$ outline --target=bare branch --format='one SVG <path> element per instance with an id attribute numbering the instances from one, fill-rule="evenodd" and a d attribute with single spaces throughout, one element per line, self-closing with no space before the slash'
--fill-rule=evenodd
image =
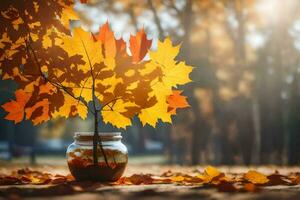
<path id="1" fill-rule="evenodd" d="M 117 100 L 122 99 L 119 97 L 117 97 L 113 99 L 102 106 L 101 109 L 102 111 L 107 105 L 109 107 L 111 111 L 113 111 L 113 107 Z M 108 105 L 111 103 L 114 102 L 113 106 Z"/>

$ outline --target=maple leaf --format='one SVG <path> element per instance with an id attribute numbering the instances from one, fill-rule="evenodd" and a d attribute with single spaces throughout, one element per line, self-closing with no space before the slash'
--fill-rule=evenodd
<path id="1" fill-rule="evenodd" d="M 132 54 L 133 63 L 134 62 L 139 62 L 144 58 L 147 53 L 149 48 L 151 47 L 152 41 L 147 39 L 147 35 L 145 33 L 144 29 L 141 29 L 141 30 L 137 32 L 136 36 L 131 35 L 130 38 L 130 50 Z"/>
<path id="2" fill-rule="evenodd" d="M 79 115 L 82 119 L 86 119 L 88 111 L 86 106 L 82 103 L 69 95 L 65 93 L 64 94 L 64 104 L 58 110 L 51 114 L 53 118 L 62 117 L 69 118 L 67 117 Z"/>
<path id="3" fill-rule="evenodd" d="M 168 110 L 168 106 L 167 99 L 172 93 L 172 88 L 178 85 L 186 84 L 191 81 L 189 77 L 190 72 L 192 71 L 192 67 L 186 65 L 182 62 L 179 62 L 175 60 L 176 57 L 179 52 L 179 46 L 173 46 L 171 41 L 168 37 L 162 42 L 158 42 L 158 48 L 156 52 L 151 51 L 150 56 L 151 60 L 145 64 L 145 68 L 139 70 L 142 76 L 146 76 L 152 73 L 156 70 L 161 70 L 161 73 L 157 74 L 155 78 L 151 82 L 151 88 L 153 91 L 149 94 L 156 97 L 157 103 L 151 107 L 141 110 L 140 114 L 138 115 L 143 125 L 148 124 L 154 127 L 160 118 L 163 122 L 171 122 L 171 114 Z"/>
<path id="4" fill-rule="evenodd" d="M 105 123 L 110 123 L 115 126 L 119 128 L 124 128 L 129 125 L 131 125 L 131 119 L 127 117 L 126 117 L 124 113 L 126 113 L 130 107 L 132 107 L 136 106 L 134 103 L 130 102 L 125 102 L 121 99 L 117 99 L 117 100 L 110 103 L 108 105 L 107 109 L 101 111 L 101 114 Z"/>
<path id="5" fill-rule="evenodd" d="M 158 41 L 158 46 L 157 51 L 150 51 L 150 56 L 151 60 L 150 62 L 146 64 L 146 69 L 150 70 L 151 71 L 155 70 L 157 68 L 161 68 L 162 72 L 161 82 L 163 82 L 165 87 L 170 88 L 185 84 L 191 81 L 190 77 L 189 79 L 189 74 L 190 74 L 193 68 L 192 67 L 187 65 L 183 62 L 179 62 L 175 60 L 179 52 L 180 46 L 173 46 L 171 41 L 170 38 L 166 38 L 163 42 Z"/>
<path id="6" fill-rule="evenodd" d="M 94 69 L 96 64 L 101 64 L 99 63 L 103 62 L 103 58 L 100 41 L 94 41 L 92 38 L 90 33 L 85 31 L 81 28 L 77 28 L 73 30 L 73 36 L 66 36 L 62 38 L 63 42 L 62 47 L 68 52 L 69 56 L 81 55 L 80 56 L 84 62 L 85 63 L 78 66 L 78 70 L 82 70 L 83 72 L 96 73 L 92 71 Z M 81 93 L 81 96 L 88 102 L 92 100 L 92 90 L 87 91 L 83 94 L 80 92 L 82 87 L 76 89 L 74 89 L 78 97 L 79 97 Z M 85 78 L 89 80 L 90 77 Z"/>
<path id="7" fill-rule="evenodd" d="M 98 41 L 94 41 L 91 36 L 91 33 L 90 33 L 86 31 L 81 28 L 75 28 L 73 31 L 73 36 L 66 36 L 62 38 L 63 42 L 62 46 L 66 51 L 70 57 L 76 55 L 80 55 L 85 63 L 85 64 L 79 66 L 82 70 L 86 72 L 91 70 L 91 66 L 93 70 L 93 68 L 96 63 L 100 64 L 103 60 L 103 56 L 101 52 L 101 43 Z"/>
<path id="8" fill-rule="evenodd" d="M 93 37 L 96 41 L 97 40 L 101 41 L 104 46 L 105 58 L 114 58 L 118 55 L 125 55 L 126 53 L 126 45 L 125 41 L 121 38 L 122 39 L 116 40 L 116 39 L 113 32 L 110 28 L 108 22 L 104 23 L 99 29 L 99 33 L 97 35 L 93 35 Z M 110 61 L 105 61 L 108 62 Z"/>
<path id="9" fill-rule="evenodd" d="M 99 28 L 99 32 L 98 35 L 94 36 L 95 39 L 102 42 L 104 44 L 105 54 L 106 57 L 114 57 L 116 54 L 116 46 L 114 34 L 110 29 L 108 22 L 107 22 Z"/>
<path id="10" fill-rule="evenodd" d="M 184 108 L 189 107 L 189 105 L 186 99 L 186 97 L 181 95 L 182 91 L 178 90 L 173 90 L 173 93 L 167 97 L 168 106 L 168 111 L 172 114 L 176 114 L 176 109 L 179 108 Z"/>
<path id="11" fill-rule="evenodd" d="M 25 111 L 26 115 L 26 119 L 30 119 L 33 123 L 35 125 L 36 125 L 49 120 L 50 119 L 49 110 L 49 101 L 48 99 L 44 99 L 34 104 L 34 106 L 26 108 Z"/>
<path id="12" fill-rule="evenodd" d="M 166 96 L 159 96 L 156 98 L 157 102 L 157 103 L 152 106 L 148 108 L 142 109 L 139 115 L 138 115 L 143 125 L 149 124 L 150 125 L 154 127 L 156 126 L 156 124 L 160 118 L 163 122 L 167 122 L 171 123 L 172 122 L 171 118 L 171 114 L 168 111 L 168 105 L 166 101 Z"/>
<path id="13" fill-rule="evenodd" d="M 197 177 L 203 180 L 204 183 L 211 183 L 216 182 L 214 183 L 218 184 L 221 178 L 224 178 L 224 173 L 221 173 L 217 168 L 210 166 L 209 166 L 204 170 L 204 174 L 202 175 L 198 175 Z"/>
<path id="14" fill-rule="evenodd" d="M 47 83 L 39 86 L 39 95 L 44 94 L 50 94 L 50 95 L 54 94 L 57 90 L 57 88 L 50 83 L 48 81 Z"/>
<path id="15" fill-rule="evenodd" d="M 168 112 L 168 108 L 167 97 L 172 94 L 172 90 L 170 88 L 163 86 L 165 85 L 161 82 L 157 81 L 157 78 L 152 81 L 156 84 L 152 84 L 151 88 L 152 90 L 149 95 L 155 97 L 156 102 L 153 106 L 147 107 L 141 110 L 140 114 L 138 115 L 143 125 L 148 124 L 154 127 L 156 127 L 155 126 L 159 119 L 164 122 L 171 123 L 172 121 L 170 112 Z"/>
<path id="16" fill-rule="evenodd" d="M 30 98 L 31 97 L 31 93 L 26 93 L 24 90 L 20 89 L 15 92 L 16 100 L 12 100 L 2 105 L 2 107 L 7 113 L 8 111 L 7 117 L 6 115 L 5 119 L 15 121 L 13 122 L 17 123 L 21 122 L 24 118 L 24 109 L 26 104 Z"/>
<path id="17" fill-rule="evenodd" d="M 73 20 L 79 20 L 79 18 L 77 14 L 72 7 L 68 6 L 66 7 L 64 7 L 62 11 L 61 20 L 62 24 L 67 28 L 69 28 L 70 24 L 70 21 Z"/>

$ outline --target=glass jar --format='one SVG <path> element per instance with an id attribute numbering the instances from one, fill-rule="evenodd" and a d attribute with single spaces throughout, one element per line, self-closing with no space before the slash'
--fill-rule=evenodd
<path id="1" fill-rule="evenodd" d="M 104 153 L 104 155 L 102 151 L 99 144 L 97 147 L 97 151 L 98 163 L 95 165 L 93 161 L 93 132 L 76 132 L 74 138 L 74 142 L 68 147 L 67 152 L 67 160 L 70 171 L 76 180 L 109 181 L 115 181 L 119 179 L 122 175 L 126 167 L 128 159 L 128 154 L 126 146 L 121 142 L 122 137 L 120 132 L 98 133 L 101 140 Z M 106 155 L 107 163 L 105 157 Z"/>

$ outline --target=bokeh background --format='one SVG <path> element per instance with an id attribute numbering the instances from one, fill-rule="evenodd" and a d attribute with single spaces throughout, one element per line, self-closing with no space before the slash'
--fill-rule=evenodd
<path id="1" fill-rule="evenodd" d="M 117 37 L 122 37 L 128 42 L 130 36 L 143 26 L 153 42 L 153 50 L 158 40 L 170 35 L 173 42 L 182 45 L 180 57 L 196 68 L 191 76 L 194 82 L 181 89 L 189 98 L 190 108 L 179 111 L 172 125 L 159 123 L 156 129 L 148 126 L 143 127 L 137 119 L 133 119 L 133 126 L 123 130 L 123 140 L 129 150 L 130 162 L 170 164 L 258 165 L 263 164 L 292 165 L 300 164 L 300 0 L 294 0 L 138 0 L 89 0 L 88 4 L 77 3 L 75 7 L 82 20 L 71 24 L 75 26 L 79 23 L 93 32 L 97 32 L 100 26 L 108 20 Z M 76 118 L 53 120 L 36 127 L 26 121 L 16 125 L 3 119 L 6 114 L 1 108 L 0 113 L 0 159 L 13 162 L 49 163 L 65 162 L 64 158 L 66 147 L 71 143 L 75 131 L 93 131 L 92 118 L 85 121 Z M 14 83 L 7 81 L 0 81 L 0 103 L 2 104 L 13 97 Z M 116 129 L 108 125 L 100 124 L 100 131 L 116 131 Z"/>

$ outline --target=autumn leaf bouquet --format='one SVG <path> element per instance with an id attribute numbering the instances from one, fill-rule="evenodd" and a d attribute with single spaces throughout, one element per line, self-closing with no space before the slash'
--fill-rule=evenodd
<path id="1" fill-rule="evenodd" d="M 94 119 L 94 136 L 93 140 L 94 164 L 97 164 L 97 155 L 98 145 L 102 147 L 101 139 L 98 135 L 98 124 L 100 119 L 118 128 L 125 128 L 131 125 L 131 119 L 136 115 L 144 125 L 156 126 L 158 121 L 171 123 L 171 116 L 176 114 L 176 109 L 189 106 L 185 98 L 176 88 L 191 81 L 189 75 L 193 68 L 176 59 L 181 47 L 172 44 L 170 37 L 158 42 L 157 50 L 149 50 L 153 41 L 148 39 L 143 28 L 137 32 L 135 36 L 131 36 L 128 44 L 122 39 L 116 39 L 107 22 L 101 26 L 98 33 L 91 33 L 80 27 L 70 29 L 70 20 L 79 20 L 73 9 L 73 1 L 69 0 L 65 1 L 15 1 L 3 0 L 1 8 L 0 63 L 1 76 L 2 80 L 12 80 L 19 86 L 15 93 L 15 98 L 1 106 L 7 113 L 5 119 L 13 121 L 17 123 L 23 120 L 30 120 L 35 125 L 60 117 L 68 118 L 78 116 L 85 120 L 89 113 Z M 146 54 L 149 54 L 149 59 L 145 59 Z"/>

